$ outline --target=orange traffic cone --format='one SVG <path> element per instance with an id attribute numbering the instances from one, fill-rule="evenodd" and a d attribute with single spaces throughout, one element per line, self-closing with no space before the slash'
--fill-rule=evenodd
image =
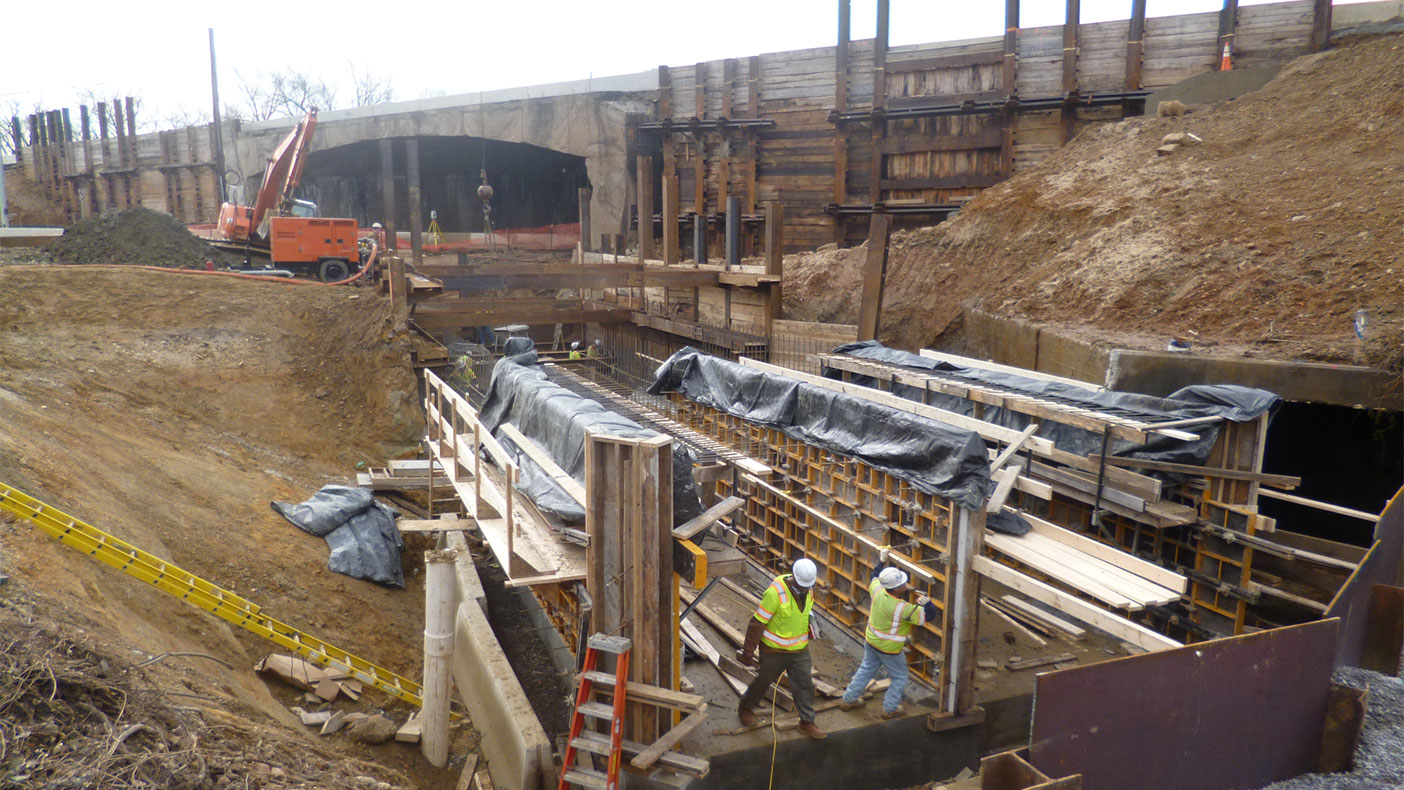
<path id="1" fill-rule="evenodd" d="M 1231 56 L 1230 49 L 1230 44 L 1226 41 L 1224 45 L 1219 71 L 1227 71 L 1232 70 Z"/>

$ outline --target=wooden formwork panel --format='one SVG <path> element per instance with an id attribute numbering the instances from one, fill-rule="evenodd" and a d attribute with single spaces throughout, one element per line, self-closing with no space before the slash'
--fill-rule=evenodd
<path id="1" fill-rule="evenodd" d="M 942 614 L 913 633 L 909 662 L 914 674 L 943 691 L 952 681 L 947 672 L 949 649 L 947 636 L 955 584 L 949 583 L 947 560 L 951 554 L 957 508 L 944 498 L 919 491 L 909 483 L 863 463 L 830 452 L 712 408 L 673 395 L 673 417 L 689 427 L 769 465 L 775 471 L 771 480 L 718 481 L 718 496 L 741 495 L 748 504 L 735 523 L 744 536 L 738 546 L 756 561 L 779 573 L 802 555 L 817 562 L 822 582 L 815 601 L 836 620 L 861 634 L 870 612 L 867 590 L 878 560 L 872 545 L 888 545 L 927 571 L 930 579 L 912 578 L 913 588 L 931 598 Z"/>

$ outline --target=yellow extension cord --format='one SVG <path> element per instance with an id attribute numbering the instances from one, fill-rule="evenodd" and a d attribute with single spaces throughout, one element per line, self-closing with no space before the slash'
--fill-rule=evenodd
<path id="1" fill-rule="evenodd" d="M 768 783 L 768 790 L 773 790 L 773 777 L 778 745 L 778 732 L 776 725 L 778 689 L 781 681 L 787 674 L 789 670 L 784 670 L 774 683 L 772 694 L 772 709 L 770 721 L 770 725 L 772 732 L 772 754 L 770 766 L 770 773 Z"/>

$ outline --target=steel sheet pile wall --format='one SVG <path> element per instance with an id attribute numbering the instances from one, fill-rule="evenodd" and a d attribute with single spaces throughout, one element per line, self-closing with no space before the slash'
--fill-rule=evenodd
<path id="1" fill-rule="evenodd" d="M 94 108 L 82 106 L 76 119 L 67 108 L 28 115 L 26 145 L 19 153 L 26 174 L 51 203 L 62 208 L 69 223 L 108 211 L 140 206 L 169 213 L 186 223 L 214 222 L 221 203 L 212 143 L 215 131 L 212 123 L 150 134 L 136 135 L 135 102 L 129 97 L 125 101 L 101 102 Z M 17 116 L 10 121 L 11 134 L 18 139 L 26 130 Z"/>

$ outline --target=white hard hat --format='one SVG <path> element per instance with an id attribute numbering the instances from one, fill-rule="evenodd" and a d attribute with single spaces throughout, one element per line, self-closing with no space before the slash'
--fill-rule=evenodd
<path id="1" fill-rule="evenodd" d="M 902 586 L 908 581 L 908 575 L 903 571 L 894 567 L 884 568 L 878 576 L 879 581 L 885 589 L 892 590 Z"/>
<path id="2" fill-rule="evenodd" d="M 579 347 L 579 341 L 572 341 L 570 345 L 570 348 L 574 349 Z"/>
<path id="3" fill-rule="evenodd" d="M 813 561 L 807 558 L 803 558 L 795 562 L 793 568 L 793 577 L 795 581 L 799 586 L 807 588 L 812 587 L 815 583 L 817 576 L 817 567 Z"/>

